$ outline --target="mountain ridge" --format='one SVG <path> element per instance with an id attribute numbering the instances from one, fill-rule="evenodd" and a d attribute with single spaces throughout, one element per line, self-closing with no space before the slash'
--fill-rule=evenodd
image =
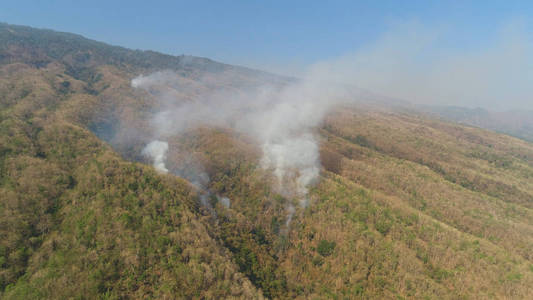
<path id="1" fill-rule="evenodd" d="M 208 58 L 185 55 L 176 56 L 149 50 L 135 50 L 119 46 L 112 45 L 86 38 L 81 35 L 47 29 L 37 29 L 26 26 L 9 24 L 0 22 L 0 37 L 4 42 L 2 46 L 3 54 L 1 58 L 3 63 L 8 63 L 11 55 L 16 59 L 20 53 L 11 53 L 7 48 L 11 45 L 26 44 L 26 48 L 37 50 L 44 50 L 45 54 L 53 59 L 64 59 L 68 55 L 78 54 L 78 59 L 74 58 L 75 63 L 87 64 L 90 60 L 86 53 L 75 53 L 79 44 L 87 50 L 93 51 L 97 58 L 97 63 L 119 64 L 123 62 L 133 64 L 150 71 L 167 69 L 176 70 L 190 66 L 203 71 L 217 72 L 234 69 L 244 73 L 264 76 L 267 79 L 279 78 L 290 79 L 287 77 L 273 74 L 263 71 L 217 62 Z M 46 61 L 34 61 L 37 66 Z M 55 48 L 65 51 L 51 51 Z M 39 52 L 31 55 L 39 57 Z M 47 46 L 50 42 L 54 44 Z M 149 64 L 143 61 L 150 61 Z M 44 42 L 41 37 L 45 37 Z"/>

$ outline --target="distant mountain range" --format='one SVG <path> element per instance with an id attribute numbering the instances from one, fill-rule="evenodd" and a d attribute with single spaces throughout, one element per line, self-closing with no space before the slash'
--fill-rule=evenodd
<path id="1" fill-rule="evenodd" d="M 481 108 L 468 108 L 453 106 L 422 106 L 421 110 L 429 112 L 448 120 L 479 127 L 503 133 L 533 142 L 533 111 L 513 111 L 497 112 L 491 111 Z"/>

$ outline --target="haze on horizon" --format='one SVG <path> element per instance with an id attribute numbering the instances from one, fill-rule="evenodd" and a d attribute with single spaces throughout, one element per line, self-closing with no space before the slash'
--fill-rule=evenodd
<path id="1" fill-rule="evenodd" d="M 93 2 L 86 4 L 52 0 L 45 3 L 38 1 L 6 1 L 0 11 L 0 21 L 76 33 L 112 44 L 139 49 L 148 49 L 176 55 L 187 54 L 206 57 L 227 63 L 243 65 L 276 73 L 353 85 L 386 96 L 421 104 L 479 107 L 495 110 L 533 110 L 533 59 L 529 54 L 533 48 L 532 27 L 533 3 L 505 1 L 486 3 L 459 1 L 438 2 L 428 1 L 366 3 L 349 1 L 336 1 L 326 5 L 319 2 L 293 1 L 289 3 L 274 1 L 265 4 L 259 1 L 215 1 L 184 2 L 159 1 L 155 3 L 132 1 L 127 5 L 117 2 Z"/>

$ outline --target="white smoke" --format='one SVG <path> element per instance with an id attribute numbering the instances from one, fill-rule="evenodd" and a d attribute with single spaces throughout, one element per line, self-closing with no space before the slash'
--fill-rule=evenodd
<path id="1" fill-rule="evenodd" d="M 307 186 L 313 182 L 319 175 L 319 151 L 317 142 L 313 135 L 307 133 L 303 133 L 298 136 L 288 137 L 278 142 L 268 141 L 263 145 L 263 157 L 261 161 L 262 166 L 267 169 L 272 169 L 277 178 L 279 187 L 282 187 L 285 180 L 295 179 L 295 190 L 298 195 L 307 195 Z M 301 203 L 305 206 L 306 202 Z"/>
<path id="2" fill-rule="evenodd" d="M 169 71 L 164 71 L 160 72 L 157 72 L 147 76 L 141 75 L 131 80 L 131 86 L 134 88 L 140 88 L 147 87 L 155 85 L 159 85 L 170 84 L 173 82 L 167 80 L 172 77 L 170 75 L 173 73 Z"/>
<path id="3" fill-rule="evenodd" d="M 533 63 L 533 37 L 525 24 L 518 20 L 511 20 L 484 37 L 469 37 L 463 42 L 457 42 L 466 36 L 461 35 L 461 29 L 452 25 L 444 27 L 435 27 L 415 22 L 400 22 L 371 42 L 365 44 L 353 52 L 348 51 L 345 55 L 314 64 L 308 71 L 333 81 L 353 84 L 377 94 L 419 104 L 442 105 L 451 105 L 486 108 L 496 110 L 533 109 L 532 93 Z"/>
<path id="4" fill-rule="evenodd" d="M 290 203 L 287 209 L 287 215 L 286 226 L 288 227 L 292 221 L 293 215 L 294 217 L 295 210 L 294 206 L 291 204 Z"/>
<path id="5" fill-rule="evenodd" d="M 341 103 L 346 103 L 345 87 L 324 84 L 319 77 L 309 77 L 297 83 L 289 85 L 280 91 L 268 96 L 275 97 L 273 102 L 265 101 L 266 105 L 259 110 L 249 115 L 249 121 L 244 123 L 246 127 L 245 132 L 249 132 L 258 139 L 263 151 L 263 156 L 261 162 L 262 166 L 267 169 L 272 169 L 277 178 L 280 187 L 290 194 L 296 192 L 302 206 L 307 206 L 308 186 L 318 179 L 320 171 L 319 141 L 314 132 L 332 107 Z"/>
<path id="6" fill-rule="evenodd" d="M 167 173 L 168 171 L 165 165 L 166 155 L 169 147 L 167 142 L 155 140 L 151 142 L 143 149 L 142 154 L 149 157 L 153 160 L 153 165 L 156 170 L 162 173 Z"/>
<path id="7" fill-rule="evenodd" d="M 146 76 L 142 75 L 132 80 L 131 85 L 149 92 L 159 100 L 159 105 L 152 121 L 155 142 L 169 138 L 200 126 L 217 126 L 231 128 L 252 138 L 263 152 L 260 165 L 275 174 L 278 193 L 299 199 L 302 207 L 308 205 L 308 188 L 320 176 L 319 138 L 314 132 L 330 109 L 339 104 L 349 103 L 365 93 L 355 88 L 346 88 L 353 84 L 368 91 L 371 97 L 375 96 L 374 92 L 387 97 L 400 98 L 420 103 L 462 104 L 488 106 L 503 105 L 501 99 L 513 99 L 517 104 L 530 106 L 532 67 L 531 58 L 527 55 L 532 48 L 531 40 L 520 35 L 508 35 L 515 39 L 497 41 L 488 47 L 462 52 L 441 48 L 440 32 L 428 31 L 416 25 L 408 24 L 381 37 L 373 43 L 349 55 L 313 65 L 301 80 L 259 86 L 252 84 L 254 80 L 235 73 L 216 72 L 203 76 L 196 74 L 184 75 L 171 71 L 161 71 Z M 206 180 L 194 179 L 206 177 L 204 172 L 193 168 L 183 174 L 203 190 L 207 188 Z M 166 151 L 150 154 L 157 169 L 167 171 L 163 160 Z M 289 202 L 287 225 L 291 222 L 295 207 Z"/>
<path id="8" fill-rule="evenodd" d="M 227 197 L 223 197 L 217 196 L 218 201 L 226 208 L 230 208 L 231 202 L 229 198 Z"/>
<path id="9" fill-rule="evenodd" d="M 298 199 L 302 208 L 308 205 L 308 187 L 318 179 L 320 171 L 319 139 L 314 132 L 322 122 L 329 109 L 338 104 L 347 102 L 344 87 L 324 83 L 320 76 L 312 76 L 300 81 L 289 81 L 281 85 L 265 85 L 243 88 L 229 89 L 219 86 L 208 87 L 218 80 L 211 78 L 202 83 L 202 78 L 188 86 L 182 82 L 191 80 L 169 70 L 146 76 L 140 76 L 132 80 L 132 86 L 143 89 L 151 93 L 160 101 L 160 111 L 155 113 L 152 122 L 156 139 L 166 139 L 200 126 L 217 126 L 230 128 L 249 137 L 255 141 L 263 153 L 260 164 L 264 169 L 269 170 L 276 176 L 276 191 L 288 197 Z M 295 207 L 289 202 L 287 225 L 289 225 L 295 212 Z M 225 206 L 229 206 L 229 201 L 219 197 L 219 201 Z M 199 187 L 205 191 L 208 186 L 203 182 Z M 184 176 L 194 181 L 194 176 Z M 217 76 L 223 77 L 227 75 L 222 73 Z"/>

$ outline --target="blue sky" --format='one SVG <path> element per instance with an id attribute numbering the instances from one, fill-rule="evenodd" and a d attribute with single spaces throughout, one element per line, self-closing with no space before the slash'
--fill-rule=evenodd
<path id="1" fill-rule="evenodd" d="M 450 32 L 448 42 L 456 48 L 485 42 L 503 23 L 515 18 L 528 19 L 532 15 L 533 1 L 514 2 L 510 1 L 290 1 L 200 1 L 98 1 L 69 1 L 49 0 L 33 1 L 15 0 L 2 0 L 0 11 L 0 20 L 5 22 L 78 33 L 94 39 L 131 48 L 150 49 L 172 54 L 188 54 L 209 57 L 220 61 L 288 72 L 312 63 L 352 52 L 373 41 L 400 22 L 413 21 L 432 28 L 446 26 Z"/>
<path id="2" fill-rule="evenodd" d="M 533 7 L 533 1 L 386 1 L 276 1 L 223 1 L 120 1 L 0 0 L 0 21 L 81 34 L 92 39 L 136 49 L 148 49 L 176 55 L 185 54 L 207 57 L 226 63 L 243 65 L 282 74 L 304 77 L 312 75 L 323 81 L 340 81 L 359 86 L 383 95 L 420 103 L 483 107 L 499 110 L 533 108 Z"/>

